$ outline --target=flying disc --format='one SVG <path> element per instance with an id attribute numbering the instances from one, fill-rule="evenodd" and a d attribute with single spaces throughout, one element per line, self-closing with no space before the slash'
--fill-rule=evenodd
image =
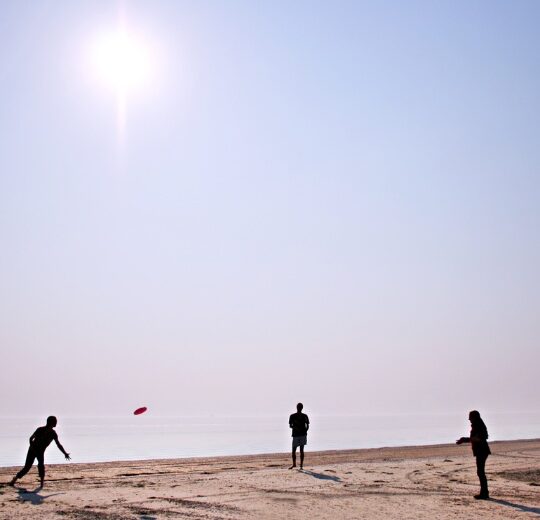
<path id="1" fill-rule="evenodd" d="M 134 415 L 138 415 L 142 414 L 147 411 L 147 407 L 141 407 L 137 409 L 133 412 Z"/>

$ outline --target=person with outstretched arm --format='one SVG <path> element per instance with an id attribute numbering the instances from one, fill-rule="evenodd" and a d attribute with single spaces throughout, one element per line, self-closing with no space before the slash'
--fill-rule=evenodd
<path id="1" fill-rule="evenodd" d="M 40 479 L 40 487 L 43 487 L 45 474 L 44 457 L 45 451 L 51 442 L 54 440 L 58 448 L 64 455 L 66 460 L 70 460 L 70 456 L 59 442 L 58 435 L 54 429 L 57 424 L 57 419 L 53 416 L 49 416 L 46 421 L 46 425 L 38 428 L 36 430 L 29 439 L 30 444 L 24 466 L 11 481 L 9 485 L 13 486 L 17 480 L 22 478 L 31 468 L 36 458 L 38 462 L 38 471 Z"/>
<path id="2" fill-rule="evenodd" d="M 292 430 L 292 466 L 288 469 L 292 469 L 296 467 L 296 450 L 298 446 L 300 449 L 300 469 L 303 469 L 304 455 L 304 447 L 307 443 L 307 432 L 309 428 L 309 419 L 306 414 L 302 413 L 303 407 L 303 403 L 297 403 L 297 412 L 291 415 L 289 419 L 289 425 Z"/>
<path id="3" fill-rule="evenodd" d="M 469 420 L 471 423 L 470 437 L 462 437 L 456 441 L 456 444 L 471 443 L 473 454 L 476 458 L 477 474 L 479 478 L 481 487 L 480 494 L 474 495 L 474 499 L 485 500 L 489 499 L 489 495 L 487 479 L 485 472 L 485 466 L 487 458 L 491 453 L 489 446 L 487 442 L 488 436 L 487 428 L 478 411 L 474 410 L 469 413 Z"/>

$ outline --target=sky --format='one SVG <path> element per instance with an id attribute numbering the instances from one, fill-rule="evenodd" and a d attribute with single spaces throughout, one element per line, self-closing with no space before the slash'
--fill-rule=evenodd
<path id="1" fill-rule="evenodd" d="M 290 413 L 299 400 L 311 414 L 351 414 L 535 410 L 539 409 L 540 266 L 540 3 L 536 1 L 359 1 L 355 2 L 82 1 L 1 2 L 0 10 L 0 281 L 1 415 L 124 414 L 143 404 L 158 415 Z M 119 88 L 91 57 L 97 41 L 122 29 L 138 44 L 135 64 L 146 60 L 140 83 Z"/>

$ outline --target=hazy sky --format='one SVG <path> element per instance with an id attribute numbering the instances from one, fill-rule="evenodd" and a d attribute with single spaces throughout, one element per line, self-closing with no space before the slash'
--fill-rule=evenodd
<path id="1" fill-rule="evenodd" d="M 144 404 L 156 413 L 288 413 L 300 399 L 311 413 L 352 413 L 537 409 L 539 404 L 540 330 L 540 6 L 539 1 L 204 2 L 156 1 L 115 3 L 91 1 L 2 1 L 0 8 L 0 267 L 1 414 L 127 413 Z M 99 77 L 88 54 L 100 35 L 117 29 L 119 21 L 151 58 L 144 85 L 127 92 L 120 108 L 118 94 Z"/>

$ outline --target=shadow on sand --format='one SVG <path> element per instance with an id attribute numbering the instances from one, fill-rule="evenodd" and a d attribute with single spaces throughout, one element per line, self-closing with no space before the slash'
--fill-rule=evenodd
<path id="1" fill-rule="evenodd" d="M 26 488 L 18 488 L 19 500 L 23 502 L 29 502 L 33 505 L 41 505 L 45 499 L 54 496 L 63 494 L 65 493 L 56 493 L 48 495 L 40 495 L 39 492 L 43 488 L 39 487 L 32 491 L 28 491 Z"/>
<path id="2" fill-rule="evenodd" d="M 536 507 L 532 507 L 526 506 L 519 504 L 513 503 L 505 500 L 495 499 L 491 499 L 490 501 L 524 512 L 532 513 L 540 516 L 540 508 Z"/>
<path id="3" fill-rule="evenodd" d="M 298 472 L 300 472 L 318 479 L 325 480 L 330 480 L 336 482 L 341 482 L 341 480 L 339 477 L 318 473 L 308 470 L 301 470 Z"/>

